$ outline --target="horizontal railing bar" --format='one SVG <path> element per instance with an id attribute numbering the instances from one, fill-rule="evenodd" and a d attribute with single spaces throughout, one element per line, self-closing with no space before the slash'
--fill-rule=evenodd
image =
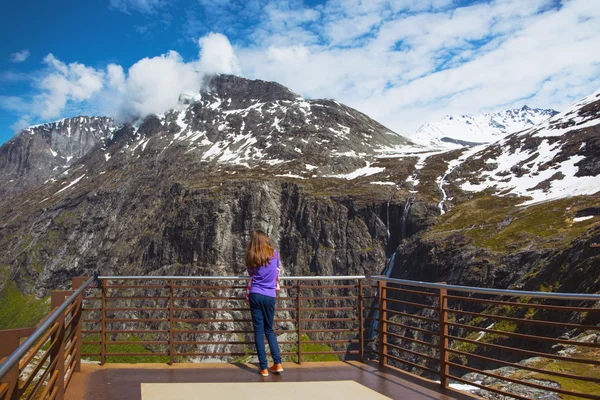
<path id="1" fill-rule="evenodd" d="M 440 372 L 430 368 L 413 362 L 399 358 L 389 354 L 386 354 L 385 357 L 389 358 L 387 359 L 392 359 L 398 362 L 402 363 L 430 372 L 434 374 L 440 374 L 438 373 Z"/>
<path id="2" fill-rule="evenodd" d="M 98 278 L 102 280 L 181 280 L 227 280 L 231 281 L 240 280 L 248 280 L 250 276 L 99 276 Z M 280 280 L 308 281 L 317 280 L 348 280 L 365 279 L 368 277 L 360 275 L 361 276 L 284 276 L 280 277 Z"/>
<path id="3" fill-rule="evenodd" d="M 382 298 L 389 302 L 403 304 L 419 308 L 424 308 L 438 310 L 440 306 L 433 306 L 416 303 L 401 300 L 393 299 L 386 297 Z"/>
<path id="4" fill-rule="evenodd" d="M 20 390 L 26 391 L 29 386 L 37 375 L 44 364 L 47 360 L 51 353 L 52 348 L 57 345 L 58 338 L 54 338 L 56 339 L 51 343 L 50 348 L 46 350 L 46 351 L 39 361 L 33 369 L 22 385 L 20 385 Z"/>
<path id="5" fill-rule="evenodd" d="M 439 332 L 435 332 L 425 329 L 417 327 L 414 327 L 394 322 L 387 320 L 383 321 L 389 325 L 391 325 L 411 330 L 414 330 L 418 331 L 434 336 L 439 336 L 440 334 Z"/>
<path id="6" fill-rule="evenodd" d="M 350 328 L 346 329 L 301 329 L 301 333 L 306 333 L 304 332 L 313 333 L 353 333 L 358 331 L 358 329 L 356 328 Z"/>
<path id="7" fill-rule="evenodd" d="M 383 312 L 390 313 L 391 313 L 409 318 L 409 319 L 412 318 L 427 321 L 435 324 L 439 324 L 439 319 L 435 319 L 416 315 L 402 312 L 388 309 L 386 308 Z"/>
<path id="8" fill-rule="evenodd" d="M 74 348 L 77 343 L 77 340 L 81 339 L 78 336 L 74 335 L 70 343 L 65 350 L 64 355 L 65 353 L 65 356 L 69 354 Z M 76 330 L 73 331 L 76 333 Z M 67 340 L 66 342 L 68 342 Z"/>
<path id="9" fill-rule="evenodd" d="M 52 372 L 55 368 L 58 362 L 59 358 L 56 358 L 52 361 L 51 361 L 48 367 L 42 374 L 38 381 L 35 385 L 29 396 L 30 399 L 35 399 L 38 392 L 44 382 L 48 377 L 48 374 Z M 21 395 L 23 394 L 23 390 L 19 388 L 19 394 Z"/>
<path id="10" fill-rule="evenodd" d="M 4 398 L 3 397 L 8 391 L 9 384 L 5 382 L 0 382 L 0 397 Z"/>
<path id="11" fill-rule="evenodd" d="M 113 308 L 107 307 L 106 309 L 107 313 L 109 311 L 169 311 L 169 308 L 134 308 L 128 307 L 118 308 Z"/>
<path id="12" fill-rule="evenodd" d="M 221 322 L 252 322 L 252 319 L 204 319 L 184 318 L 173 318 L 173 322 L 177 323 L 178 322 L 193 322 L 200 323 Z M 281 319 L 275 318 L 273 322 L 295 322 L 297 319 Z"/>
<path id="13" fill-rule="evenodd" d="M 385 334 L 402 340 L 406 340 L 412 342 L 424 345 L 432 348 L 437 349 L 439 348 L 439 345 L 434 344 L 426 342 L 420 340 L 407 337 L 389 332 L 385 332 Z"/>
<path id="14" fill-rule="evenodd" d="M 600 383 L 600 378 L 589 377 L 574 375 L 569 374 L 560 372 L 552 371 L 532 367 L 526 364 L 518 364 L 496 359 L 475 354 L 452 349 L 450 348 L 446 348 L 446 352 L 447 351 L 468 357 L 472 357 L 483 360 L 488 362 L 492 362 L 516 368 L 517 369 L 522 369 L 540 373 L 545 374 L 563 377 L 573 379 L 592 382 Z"/>
<path id="15" fill-rule="evenodd" d="M 186 311 L 190 312 L 203 311 L 212 311 L 216 312 L 223 311 L 250 311 L 250 308 L 246 306 L 247 307 L 221 307 L 217 308 L 213 307 L 199 307 L 201 308 L 192 307 L 188 308 L 184 307 L 177 307 L 173 308 L 173 311 Z M 281 310 L 283 310 L 280 308 L 275 311 Z M 296 311 L 296 308 L 292 309 Z"/>
<path id="16" fill-rule="evenodd" d="M 338 300 L 349 299 L 354 300 L 359 299 L 357 295 L 353 296 L 331 296 L 311 297 L 300 297 L 300 300 Z M 290 298 L 290 300 L 296 300 L 291 298 Z M 285 299 L 287 298 L 283 298 L 281 299 Z"/>
<path id="17" fill-rule="evenodd" d="M 591 330 L 600 331 L 600 326 L 565 323 L 560 322 L 548 321 L 534 320 L 510 317 L 496 315 L 471 312 L 461 310 L 447 309 L 443 309 L 450 313 L 454 313 L 474 316 L 479 317 L 484 317 L 492 319 L 499 319 L 503 320 L 528 324 L 540 325 L 556 327 L 556 326 L 573 328 L 587 330 Z"/>
<path id="18" fill-rule="evenodd" d="M 82 341 L 82 344 L 87 345 L 99 345 L 103 342 L 99 341 Z"/>
<path id="19" fill-rule="evenodd" d="M 131 344 L 150 345 L 166 345 L 170 342 L 166 341 L 105 341 L 106 345 L 126 345 Z"/>
<path id="20" fill-rule="evenodd" d="M 251 344 L 255 344 L 255 341 L 250 341 L 173 341 L 173 345 L 238 345 Z M 278 341 L 278 345 L 287 344 L 297 344 L 296 340 L 292 341 Z"/>
<path id="21" fill-rule="evenodd" d="M 349 317 L 347 318 L 317 318 L 313 319 L 309 318 L 300 318 L 300 322 L 321 322 L 325 321 L 330 322 L 334 322 L 353 321 L 357 321 L 359 317 Z M 297 319 L 291 319 L 292 322 L 296 320 Z"/>
<path id="22" fill-rule="evenodd" d="M 117 318 L 107 318 L 105 323 L 117 323 L 117 322 L 121 323 L 125 322 L 126 323 L 138 323 L 157 322 L 169 322 L 169 318 L 159 318 L 139 319 Z"/>
<path id="23" fill-rule="evenodd" d="M 359 285 L 355 284 L 352 284 L 354 285 L 320 285 L 316 286 L 310 285 L 300 285 L 301 290 L 302 289 L 312 290 L 323 289 L 357 289 Z"/>
<path id="24" fill-rule="evenodd" d="M 73 362 L 70 366 L 67 373 L 68 374 L 65 378 L 64 385 L 65 389 L 68 388 L 68 384 L 69 385 L 74 373 L 75 372 L 74 367 L 75 362 Z M 76 360 L 72 360 L 74 361 Z"/>
<path id="25" fill-rule="evenodd" d="M 166 330 L 107 330 L 106 333 L 111 333 L 126 334 L 130 333 L 145 334 L 166 334 L 170 331 Z M 82 333 L 95 334 L 101 334 L 101 331 L 89 330 L 91 331 L 82 331 Z"/>
<path id="26" fill-rule="evenodd" d="M 553 338 L 534 335 L 523 334 L 514 332 L 508 332 L 485 328 L 472 326 L 458 323 L 447 322 L 448 325 L 476 331 L 481 332 L 485 332 L 493 334 L 522 338 L 522 339 L 546 341 L 554 343 L 559 343 L 585 347 L 600 348 L 600 343 L 584 342 L 580 342 L 569 340 L 557 338 Z"/>
<path id="27" fill-rule="evenodd" d="M 247 285 L 228 285 L 230 286 L 218 285 L 178 285 L 174 284 L 173 287 L 174 290 L 189 289 L 218 289 L 216 290 L 223 289 L 247 289 Z"/>
<path id="28" fill-rule="evenodd" d="M 407 289 L 397 287 L 387 286 L 383 286 L 383 289 L 387 291 L 388 290 L 401 291 L 399 292 L 421 295 L 431 297 L 438 297 L 439 295 L 438 293 L 426 292 Z"/>
<path id="29" fill-rule="evenodd" d="M 462 301 L 474 302 L 490 304 L 504 305 L 527 308 L 538 308 L 546 310 L 556 310 L 560 311 L 581 312 L 600 312 L 600 308 L 574 307 L 564 306 L 548 305 L 532 303 L 524 303 L 495 300 L 483 299 L 470 297 L 447 295 L 446 298 Z"/>
<path id="30" fill-rule="evenodd" d="M 158 285 L 111 285 L 107 284 L 103 286 L 108 289 L 169 289 L 169 285 L 168 284 Z"/>
<path id="31" fill-rule="evenodd" d="M 439 357 L 435 357 L 427 355 L 411 350 L 407 349 L 403 347 L 392 344 L 384 340 L 384 344 L 389 347 L 397 349 L 410 354 L 430 360 L 435 362 L 439 362 L 440 361 Z"/>
<path id="32" fill-rule="evenodd" d="M 379 281 L 401 284 L 409 286 L 422 287 L 437 289 L 443 289 L 462 292 L 466 292 L 498 295 L 505 296 L 518 296 L 542 298 L 568 299 L 577 300 L 581 300 L 600 301 L 600 295 L 596 294 L 559 293 L 551 292 L 517 291 L 518 290 L 496 289 L 475 287 L 454 285 L 434 283 L 418 281 L 413 281 L 393 278 L 389 278 L 382 276 L 373 276 L 370 278 Z"/>
<path id="33" fill-rule="evenodd" d="M 562 389 L 549 386 L 540 385 L 535 383 L 512 378 L 492 373 L 492 372 L 480 370 L 470 367 L 452 362 L 448 361 L 447 363 L 452 366 L 467 370 L 473 372 L 479 373 L 493 378 L 502 380 L 535 388 L 549 391 L 562 394 L 572 395 L 584 398 L 591 399 L 600 399 L 600 397 L 592 394 L 587 394 L 578 392 L 574 392 Z"/>
<path id="34" fill-rule="evenodd" d="M 19 368 L 20 372 L 25 366 L 29 364 L 29 363 L 38 352 L 42 346 L 46 343 L 51 335 L 58 329 L 59 325 L 58 323 L 55 323 L 42 337 L 32 349 L 32 350 L 28 352 L 26 356 L 19 362 Z M 51 343 L 52 347 L 56 342 L 55 341 Z"/>
<path id="35" fill-rule="evenodd" d="M 29 350 L 44 334 L 50 326 L 52 326 L 76 298 L 86 289 L 89 284 L 93 282 L 93 278 L 89 278 L 86 282 L 65 300 L 60 306 L 56 308 L 40 326 L 35 330 L 33 334 L 26 339 L 0 366 L 0 381 L 10 371 Z"/>
<path id="36" fill-rule="evenodd" d="M 528 350 L 516 348 L 495 344 L 472 340 L 448 335 L 447 337 L 450 339 L 469 343 L 486 347 L 490 347 L 517 353 L 532 355 L 535 357 L 539 357 L 558 360 L 572 362 L 582 363 L 587 364 L 600 365 L 600 360 L 590 360 L 571 357 L 557 356 L 558 355 L 544 353 Z"/>
<path id="37" fill-rule="evenodd" d="M 104 354 L 108 357 L 111 356 L 165 356 L 170 354 L 167 352 L 151 352 L 145 353 L 141 352 L 123 353 L 108 353 L 108 352 Z"/>
<path id="38" fill-rule="evenodd" d="M 449 374 L 448 377 L 453 380 L 477 387 L 481 389 L 496 393 L 501 395 L 516 398 L 520 400 L 531 400 L 531 398 L 522 396 L 491 387 L 486 386 L 482 384 L 474 382 L 458 377 Z"/>
<path id="39" fill-rule="evenodd" d="M 101 353 L 99 352 L 97 353 L 81 353 L 81 356 L 84 357 L 100 357 L 101 355 Z"/>
<path id="40" fill-rule="evenodd" d="M 168 300 L 171 298 L 168 296 L 154 296 L 150 297 L 144 296 L 109 296 L 107 295 L 105 299 L 106 301 L 117 300 Z"/>
<path id="41" fill-rule="evenodd" d="M 58 388 L 55 384 L 58 378 L 58 370 L 55 370 L 50 377 L 49 381 L 41 395 L 38 397 L 41 399 L 45 399 L 48 392 L 52 390 L 53 391 L 58 390 Z M 32 396 L 31 395 L 30 399 L 36 397 Z"/>

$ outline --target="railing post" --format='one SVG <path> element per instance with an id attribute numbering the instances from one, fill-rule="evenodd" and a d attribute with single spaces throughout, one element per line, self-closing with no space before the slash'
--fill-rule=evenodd
<path id="1" fill-rule="evenodd" d="M 449 368 L 448 364 L 449 358 L 447 350 L 449 342 L 448 339 L 448 319 L 447 306 L 448 302 L 447 295 L 447 289 L 442 287 L 439 291 L 439 316 L 440 338 L 440 345 L 439 349 L 440 355 L 440 385 L 444 390 L 448 385 Z M 445 282 L 441 283 L 445 285 Z"/>
<path id="2" fill-rule="evenodd" d="M 21 338 L 31 335 L 35 329 L 33 328 L 23 328 L 19 329 L 0 330 L 0 362 L 3 362 L 3 359 L 9 356 L 19 347 Z M 17 400 L 19 397 L 19 376 L 20 372 L 18 362 L 9 371 L 0 381 L 0 398 L 4 400 Z"/>
<path id="3" fill-rule="evenodd" d="M 174 304 L 173 293 L 173 287 L 174 281 L 171 279 L 169 282 L 169 349 L 170 365 L 173 365 L 174 361 L 174 356 L 173 333 L 173 324 L 174 326 L 173 318 L 174 320 L 173 313 Z"/>
<path id="4" fill-rule="evenodd" d="M 363 310 L 363 280 L 358 278 L 358 312 L 359 334 L 359 361 L 364 364 L 364 333 Z"/>
<path id="5" fill-rule="evenodd" d="M 387 283 L 379 280 L 378 285 L 378 293 L 379 315 L 378 328 L 379 330 L 378 334 L 379 338 L 379 364 L 380 368 L 387 365 L 387 342 L 386 331 L 387 331 L 385 314 L 386 306 L 385 294 Z"/>
<path id="6" fill-rule="evenodd" d="M 301 282 L 299 279 L 297 282 L 297 356 L 297 360 L 298 364 L 302 364 L 301 357 L 301 299 L 300 295 L 301 289 Z"/>
<path id="7" fill-rule="evenodd" d="M 51 394 L 56 389 L 56 394 L 55 399 L 61 400 L 64 398 L 65 386 L 65 342 L 65 317 L 64 313 L 61 313 L 56 321 L 58 325 L 56 332 L 52 336 L 52 343 L 56 343 L 54 348 L 51 349 L 50 364 L 55 363 L 54 372 L 51 373 L 50 380 L 54 374 L 58 374 L 55 383 L 55 389 L 51 390 Z M 65 300 L 65 292 L 63 291 L 51 292 L 51 307 L 53 310 L 62 305 Z"/>
<path id="8" fill-rule="evenodd" d="M 101 354 L 100 365 L 104 365 L 106 362 L 106 288 L 106 280 L 101 280 L 101 309 L 102 307 L 101 314 Z"/>
<path id="9" fill-rule="evenodd" d="M 76 330 L 75 336 L 76 342 L 75 349 L 74 353 L 75 363 L 73 367 L 75 372 L 80 372 L 81 366 L 81 358 L 82 336 L 83 305 L 83 293 L 77 297 L 78 307 L 74 308 L 78 310 L 75 322 Z M 72 280 L 72 289 L 76 290 L 82 286 L 88 279 L 88 277 L 73 277 Z"/>

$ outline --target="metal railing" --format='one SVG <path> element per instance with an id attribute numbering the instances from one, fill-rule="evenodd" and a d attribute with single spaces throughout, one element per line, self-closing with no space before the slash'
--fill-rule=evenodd
<path id="1" fill-rule="evenodd" d="M 491 392 L 520 399 L 529 398 L 514 391 L 511 384 L 577 398 L 600 399 L 600 295 L 533 292 L 491 289 L 402 280 L 382 277 L 341 276 L 337 277 L 282 277 L 282 291 L 278 294 L 275 320 L 282 354 L 291 362 L 331 359 L 378 359 L 381 366 L 400 368 L 439 382 L 446 389 L 452 382 L 466 384 Z M 217 357 L 230 361 L 247 361 L 255 355 L 253 333 L 249 309 L 244 300 L 248 277 L 102 276 L 98 288 L 90 287 L 92 278 L 73 278 L 73 290 L 52 293 L 52 313 L 35 328 L 0 331 L 0 399 L 61 399 L 83 357 L 101 362 L 188 362 Z M 511 367 L 511 374 L 498 372 L 499 367 Z"/>
<path id="2" fill-rule="evenodd" d="M 73 291 L 57 291 L 52 293 L 51 300 L 52 312 L 35 328 L 11 329 L 0 332 L 0 399 L 62 399 L 65 391 L 74 373 L 80 370 L 81 326 L 82 292 L 93 282 L 93 278 L 74 278 L 73 283 Z"/>
<path id="3" fill-rule="evenodd" d="M 171 364 L 201 358 L 224 358 L 229 361 L 244 361 L 255 355 L 250 311 L 245 301 L 248 276 L 177 277 L 159 276 L 148 277 L 128 276 L 101 276 L 102 290 L 84 297 L 83 321 L 84 349 L 82 356 L 97 360 L 102 364 L 107 362 L 144 360 L 165 361 Z M 277 335 L 287 334 L 279 342 L 284 358 L 297 362 L 318 359 L 356 358 L 364 361 L 365 344 L 374 340 L 363 336 L 367 318 L 364 300 L 374 299 L 375 286 L 371 285 L 372 296 L 365 296 L 364 276 L 337 276 L 333 277 L 282 277 L 282 289 L 277 298 L 275 321 Z"/>
<path id="4" fill-rule="evenodd" d="M 397 366 L 439 381 L 444 389 L 452 381 L 517 399 L 528 399 L 516 391 L 516 385 L 534 390 L 579 398 L 600 399 L 600 295 L 554 293 L 492 289 L 412 281 L 373 276 L 379 283 L 378 297 L 380 310 L 378 332 L 380 366 L 389 365 Z M 462 374 L 472 374 L 469 380 Z M 512 368 L 501 372 L 500 367 Z"/>

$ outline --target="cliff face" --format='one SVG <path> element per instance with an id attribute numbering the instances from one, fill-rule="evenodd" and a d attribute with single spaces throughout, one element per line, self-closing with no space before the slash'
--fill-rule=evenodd
<path id="1" fill-rule="evenodd" d="M 7 196 L 38 185 L 51 178 L 59 176 L 75 161 L 86 154 L 97 144 L 109 137 L 116 128 L 111 118 L 103 117 L 88 117 L 82 116 L 27 128 L 0 148 L 0 196 Z"/>
<path id="2" fill-rule="evenodd" d="M 182 108 L 116 128 L 109 119 L 82 118 L 31 128 L 0 148 L 5 196 L 0 200 L 0 268 L 25 291 L 42 295 L 55 288 L 67 286 L 71 276 L 101 274 L 228 275 L 243 273 L 243 255 L 250 231 L 263 228 L 280 249 L 286 274 L 344 275 L 381 273 L 399 245 L 392 276 L 472 285 L 535 289 L 552 284 L 552 290 L 598 291 L 598 281 L 590 278 L 597 254 L 586 246 L 598 238 L 597 197 L 582 195 L 553 201 L 551 195 L 581 178 L 589 188 L 596 180 L 598 96 L 592 96 L 570 111 L 556 115 L 542 127 L 519 133 L 478 151 L 437 153 L 417 146 L 359 112 L 332 100 L 306 100 L 279 84 L 223 75 L 209 78 L 201 92 L 182 96 Z M 564 168 L 561 178 L 552 171 L 570 162 L 583 172 L 577 175 Z M 521 191 L 550 201 L 526 204 Z M 520 183 L 519 191 L 508 192 L 508 177 Z M 503 161 L 507 156 L 517 159 L 516 169 Z M 533 189 L 521 184 L 531 174 Z M 479 184 L 485 186 L 477 193 L 471 189 Z"/>

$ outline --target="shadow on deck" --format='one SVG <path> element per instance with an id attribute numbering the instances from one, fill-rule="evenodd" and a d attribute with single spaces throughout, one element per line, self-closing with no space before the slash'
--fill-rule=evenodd
<path id="1" fill-rule="evenodd" d="M 330 382 L 334 385 L 319 385 L 320 398 L 337 399 L 343 394 L 338 390 L 345 385 L 340 381 L 351 381 L 362 386 L 346 385 L 346 390 L 355 386 L 362 391 L 355 391 L 355 396 L 351 397 L 344 395 L 344 399 L 359 398 L 364 400 L 388 398 L 395 399 L 469 399 L 478 398 L 447 388 L 443 393 L 439 384 L 403 372 L 394 368 L 386 367 L 379 371 L 377 363 L 369 363 L 351 362 L 312 362 L 299 365 L 292 363 L 284 364 L 285 371 L 280 375 L 273 374 L 265 378 L 258 375 L 256 367 L 250 364 L 205 363 L 191 364 L 175 364 L 171 366 L 164 364 L 106 364 L 102 366 L 95 364 L 82 364 L 80 373 L 76 373 L 65 394 L 65 400 L 95 400 L 138 399 L 142 400 L 167 399 L 195 399 L 206 398 L 206 394 L 200 385 L 191 397 L 189 388 L 181 383 L 268 383 L 272 384 L 281 382 L 294 383 Z M 265 390 L 265 385 L 248 385 L 240 386 L 241 390 L 232 385 L 212 386 L 211 390 L 218 389 L 220 400 L 247 398 L 254 398 L 251 387 Z M 286 390 L 282 384 L 277 391 L 277 396 L 288 400 L 301 399 L 307 400 L 307 395 L 315 393 L 315 388 L 310 385 L 291 385 L 287 394 L 278 390 Z M 168 396 L 142 394 L 142 385 L 151 383 L 173 384 L 168 387 Z"/>

